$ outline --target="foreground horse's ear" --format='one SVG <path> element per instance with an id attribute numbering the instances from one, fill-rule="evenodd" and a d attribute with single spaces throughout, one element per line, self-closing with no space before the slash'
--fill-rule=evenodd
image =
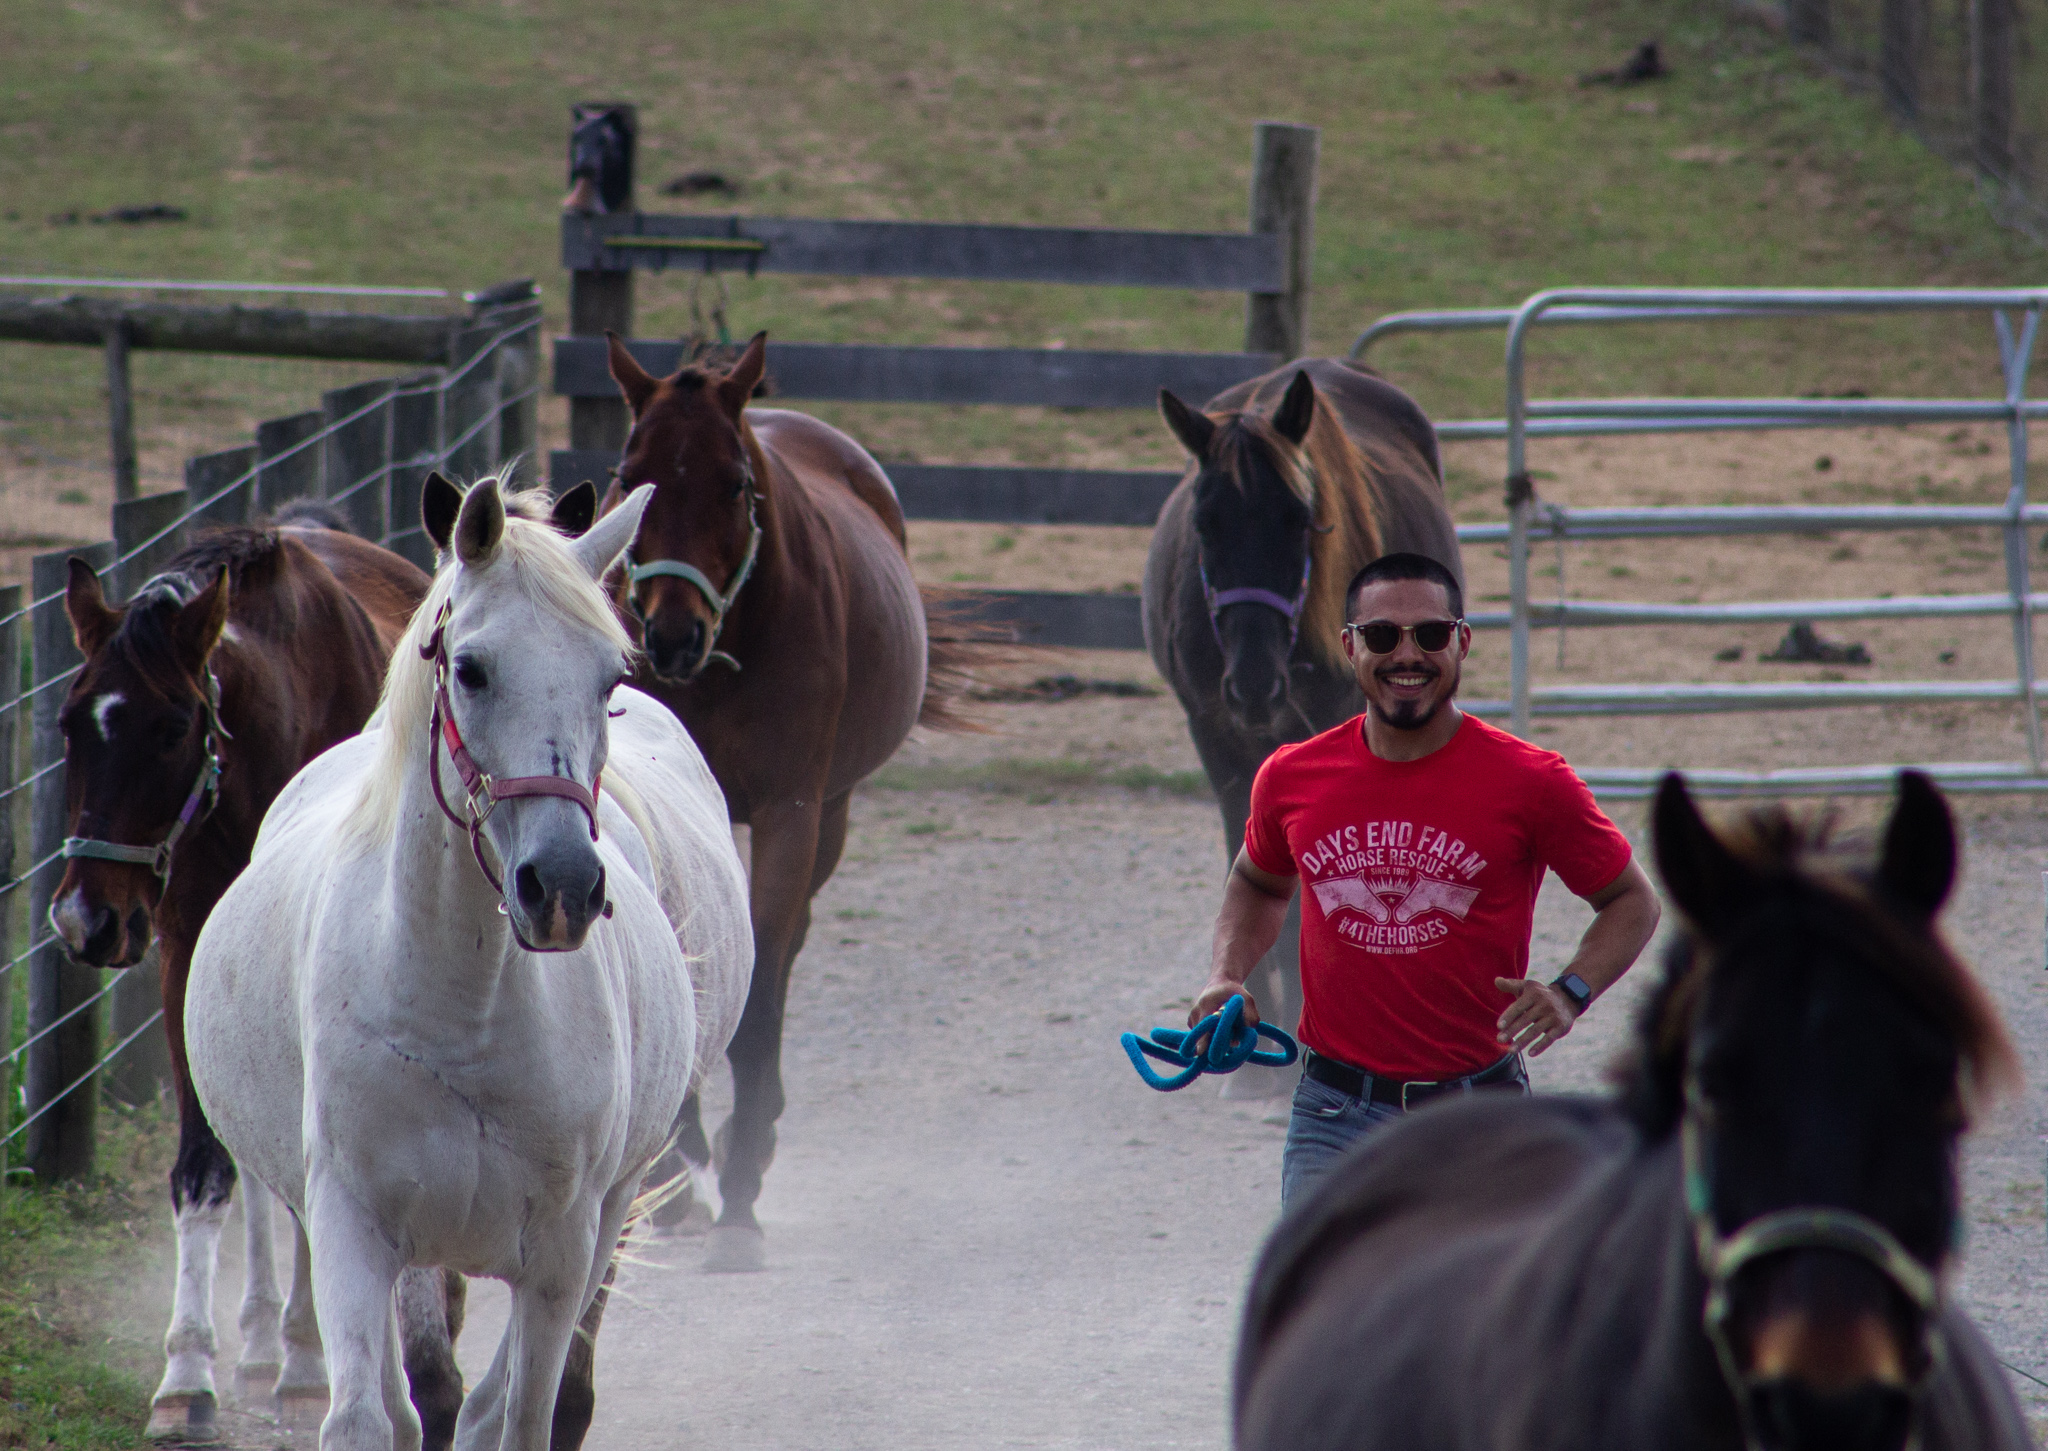
<path id="1" fill-rule="evenodd" d="M 658 386 L 658 380 L 639 365 L 623 340 L 610 330 L 606 330 L 609 370 L 637 419 Z"/>
<path id="2" fill-rule="evenodd" d="M 1168 389 L 1162 388 L 1159 394 L 1159 409 L 1167 425 L 1188 452 L 1199 462 L 1205 461 L 1216 430 L 1216 423 L 1205 414 L 1190 408 Z"/>
<path id="3" fill-rule="evenodd" d="M 1304 441 L 1312 424 L 1316 405 L 1316 392 L 1313 381 L 1304 370 L 1297 370 L 1271 421 L 1275 431 L 1292 444 L 1299 445 Z"/>
<path id="4" fill-rule="evenodd" d="M 439 553 L 447 554 L 463 498 L 463 492 L 439 471 L 435 470 L 429 474 L 422 487 L 421 504 L 422 527 Z"/>
<path id="5" fill-rule="evenodd" d="M 497 487 L 488 480 L 470 489 L 463 499 L 453 532 L 453 545 L 456 556 L 463 566 L 473 568 L 486 564 L 501 544 L 506 522 L 504 503 Z"/>
<path id="6" fill-rule="evenodd" d="M 80 651 L 90 660 L 118 628 L 121 612 L 107 607 L 98 576 L 84 560 L 74 556 L 68 560 L 68 574 L 65 602 L 75 641 Z"/>
<path id="7" fill-rule="evenodd" d="M 736 417 L 752 397 L 765 372 L 765 350 L 768 333 L 764 330 L 755 334 L 718 387 L 727 412 Z"/>
<path id="8" fill-rule="evenodd" d="M 1653 809 L 1653 832 L 1656 862 L 1668 896 L 1675 902 L 1697 932 L 1710 941 L 1716 938 L 1723 924 L 1752 900 L 1759 885 L 1755 873 L 1720 840 L 1699 812 L 1678 772 L 1669 772 L 1662 780 Z"/>
<path id="9" fill-rule="evenodd" d="M 617 507 L 610 510 L 570 545 L 593 580 L 602 580 L 636 536 L 644 513 L 655 492 L 654 484 L 642 484 L 627 494 Z"/>
<path id="10" fill-rule="evenodd" d="M 223 569 L 209 584 L 179 609 L 171 630 L 179 660 L 189 674 L 197 677 L 204 668 L 226 625 L 231 596 L 227 571 Z"/>
<path id="11" fill-rule="evenodd" d="M 587 480 L 571 487 L 553 502 L 551 513 L 551 523 L 558 531 L 571 538 L 579 537 L 590 528 L 596 516 L 597 506 L 597 493 L 593 483 Z"/>
<path id="12" fill-rule="evenodd" d="M 1931 779 L 1919 771 L 1900 772 L 1898 799 L 1886 828 L 1877 877 L 1878 889 L 1887 902 L 1909 914 L 1931 920 L 1946 900 L 1955 882 L 1958 851 L 1952 817 L 1944 798 Z"/>

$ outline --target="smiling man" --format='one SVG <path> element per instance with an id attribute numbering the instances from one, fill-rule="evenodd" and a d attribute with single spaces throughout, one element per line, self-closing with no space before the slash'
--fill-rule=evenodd
<path id="1" fill-rule="evenodd" d="M 1365 715 L 1272 755 L 1256 776 L 1245 842 L 1232 867 L 1214 937 L 1211 978 L 1194 1003 L 1190 1024 L 1221 1008 L 1277 938 L 1290 898 L 1307 881 L 1301 920 L 1302 1041 L 1306 1058 L 1283 1158 L 1282 1202 L 1288 1204 L 1370 1128 L 1440 1095 L 1486 1089 L 1529 1092 L 1522 1053 L 1542 1054 L 1637 958 L 1658 924 L 1659 899 L 1628 844 L 1563 759 L 1465 714 L 1453 703 L 1470 640 L 1459 584 L 1444 566 L 1419 554 L 1391 554 L 1364 567 L 1348 587 L 1344 646 L 1368 705 Z M 1534 903 L 1546 868 L 1596 911 L 1567 969 L 1549 983 L 1527 977 Z"/>

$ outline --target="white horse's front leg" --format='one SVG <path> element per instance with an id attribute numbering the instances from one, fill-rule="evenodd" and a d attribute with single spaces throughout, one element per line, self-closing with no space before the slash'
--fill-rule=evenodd
<path id="1" fill-rule="evenodd" d="M 557 1394 L 574 1331 L 592 1290 L 591 1255 L 598 1235 L 585 1240 L 569 1231 L 532 1257 L 512 1292 L 511 1319 L 506 1333 L 510 1346 L 502 1451 L 549 1451 Z"/>
<path id="2" fill-rule="evenodd" d="M 213 1368 L 218 1343 L 213 1318 L 213 1293 L 219 1243 L 230 1205 L 225 1195 L 215 1202 L 187 1204 L 175 1213 L 178 1270 L 172 1318 L 165 1340 L 168 1366 L 154 1397 L 147 1433 L 152 1438 L 190 1441 L 215 1439 L 216 1389 Z"/>
<path id="3" fill-rule="evenodd" d="M 316 1313 L 310 1247 L 304 1230 L 295 1215 L 292 1220 L 294 1251 L 292 1283 L 283 1318 L 284 1356 L 275 1392 L 288 1418 L 325 1412 L 328 1395 L 327 1371 Z"/>
<path id="4" fill-rule="evenodd" d="M 264 1184 L 242 1174 L 243 1208 L 246 1224 L 246 1281 L 239 1319 L 244 1344 L 237 1368 L 237 1386 L 243 1397 L 267 1391 L 278 1378 L 284 1355 L 281 1327 L 282 1300 L 278 1289 L 274 1249 L 274 1197 Z"/>
<path id="5" fill-rule="evenodd" d="M 419 1425 L 400 1389 L 401 1415 L 394 1417 L 388 1389 L 398 1355 L 393 1292 L 401 1266 L 398 1255 L 378 1224 L 360 1209 L 345 1192 L 320 1182 L 317 1165 L 308 1185 L 306 1224 L 319 1329 L 329 1366 L 330 1403 L 320 1430 L 320 1451 L 386 1451 L 419 1445 Z"/>

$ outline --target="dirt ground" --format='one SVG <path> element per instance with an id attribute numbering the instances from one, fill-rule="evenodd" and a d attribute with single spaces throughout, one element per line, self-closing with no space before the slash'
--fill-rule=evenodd
<path id="1" fill-rule="evenodd" d="M 1282 1131 L 1267 1104 L 1224 1101 L 1208 1083 L 1169 1097 L 1142 1088 L 1117 1047 L 1118 1031 L 1176 1021 L 1203 975 L 1224 854 L 1212 805 L 1166 792 L 1056 784 L 1027 790 L 867 788 L 858 796 L 846 861 L 822 895 L 793 989 L 785 1059 L 790 1102 L 761 1207 L 772 1267 L 756 1277 L 701 1274 L 701 1239 L 638 1239 L 600 1340 L 595 1448 L 918 1447 L 1209 1448 L 1225 1444 L 1228 1366 L 1245 1275 L 1275 1212 Z M 2048 974 L 2044 974 L 2042 871 L 2048 867 L 2048 823 L 2028 806 L 1978 800 L 1962 806 L 1970 845 L 1949 929 L 1995 990 L 2023 1047 L 2034 1086 L 1972 1139 L 1966 1164 L 1970 1237 L 1955 1288 L 2015 1370 L 2048 1379 L 2048 1270 L 2040 1130 L 2048 1100 Z M 946 768 L 971 781 L 979 762 L 1077 755 L 1171 772 L 1193 765 L 1174 704 L 1154 697 L 989 706 L 1000 735 L 915 740 L 894 780 Z M 1654 968 L 1648 959 L 1562 1046 L 1533 1065 L 1538 1091 L 1596 1091 Z M 1588 913 L 1551 880 L 1539 906 L 1533 971 L 1550 972 L 1567 957 Z M 504 1319 L 504 1290 L 477 1285 L 460 1355 L 472 1379 L 487 1361 Z M 239 1278 L 230 1231 L 219 1308 L 224 1365 L 231 1364 Z M 257 1414 L 231 1417 L 241 1446 L 308 1445 Z M 170 1285 L 169 1265 L 135 1306 L 140 1322 L 161 1327 Z M 1077 662 L 1113 679 L 1147 680 L 1138 657 L 1089 656 Z M 2048 1426 L 2048 1388 L 2014 1375 L 2031 1414 Z M 1640 843 L 1641 808 L 1622 806 L 1616 816 Z"/>

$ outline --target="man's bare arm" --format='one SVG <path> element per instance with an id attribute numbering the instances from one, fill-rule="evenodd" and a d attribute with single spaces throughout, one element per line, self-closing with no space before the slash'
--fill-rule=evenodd
<path id="1" fill-rule="evenodd" d="M 1254 864 L 1241 847 L 1229 874 L 1213 940 L 1211 977 L 1196 999 L 1188 1020 L 1191 1026 L 1216 1011 L 1235 993 L 1245 995 L 1247 1023 L 1259 1022 L 1257 1005 L 1243 986 L 1253 969 L 1278 938 L 1289 903 L 1299 883 L 1296 877 L 1271 874 Z"/>
<path id="2" fill-rule="evenodd" d="M 1633 858 L 1611 884 L 1584 899 L 1596 912 L 1565 972 L 1578 974 L 1597 998 L 1630 968 L 1653 936 L 1662 913 L 1655 888 L 1639 864 Z M 1564 993 L 1537 979 L 1495 979 L 1497 989 L 1518 994 L 1498 1020 L 1497 1038 L 1504 1044 L 1537 1056 L 1569 1031 L 1578 1014 Z"/>

